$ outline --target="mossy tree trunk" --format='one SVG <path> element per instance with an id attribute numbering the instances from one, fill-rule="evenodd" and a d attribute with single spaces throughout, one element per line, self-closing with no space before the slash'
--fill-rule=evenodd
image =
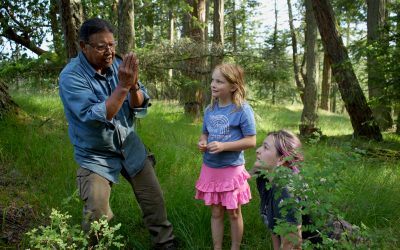
<path id="1" fill-rule="evenodd" d="M 347 111 L 349 115 L 354 132 L 354 136 L 358 137 L 361 136 L 377 140 L 382 140 L 382 136 L 379 127 L 375 121 L 370 108 L 367 103 L 364 93 L 363 93 L 353 69 L 347 50 L 344 45 L 341 37 L 337 29 L 337 25 L 333 10 L 329 0 L 313 0 L 312 2 L 315 16 L 325 51 L 331 59 L 332 67 L 332 73 L 337 83 Z"/>
<path id="2" fill-rule="evenodd" d="M 17 107 L 17 105 L 11 98 L 8 92 L 8 88 L 4 82 L 0 81 L 0 118 L 7 113 L 12 112 L 10 111 L 15 111 Z"/>
<path id="3" fill-rule="evenodd" d="M 61 20 L 64 34 L 64 40 L 67 58 L 69 59 L 77 56 L 77 55 L 80 50 L 78 39 L 79 33 L 79 29 L 83 22 L 83 9 L 82 4 L 80 0 L 59 0 L 59 11 L 61 16 Z"/>
<path id="4" fill-rule="evenodd" d="M 300 72 L 298 56 L 297 45 L 297 37 L 293 22 L 293 16 L 292 12 L 291 1 L 287 0 L 288 11 L 289 17 L 289 24 L 291 37 L 292 53 L 293 66 L 295 82 L 302 102 L 304 105 L 304 85 L 300 79 Z"/>
<path id="5" fill-rule="evenodd" d="M 375 118 L 382 131 L 392 127 L 393 123 L 393 120 L 391 116 L 391 106 L 390 99 L 385 97 L 386 93 L 385 92 L 386 79 L 384 71 L 384 63 L 378 59 L 382 56 L 382 47 L 386 47 L 384 39 L 384 30 L 386 6 L 386 0 L 366 0 L 368 8 L 367 13 L 367 42 L 370 48 L 367 54 L 368 85 L 369 99 L 373 101 L 371 107 Z"/>
<path id="6" fill-rule="evenodd" d="M 304 105 L 301 117 L 301 123 L 299 127 L 300 133 L 303 136 L 312 136 L 315 132 L 319 131 L 317 127 L 318 120 L 317 109 L 318 105 L 317 98 L 317 27 L 312 8 L 311 0 L 306 0 L 306 32 L 305 39 L 306 47 L 305 51 L 306 63 L 306 76 L 304 92 Z"/>
<path id="7" fill-rule="evenodd" d="M 127 1 L 119 0 L 118 7 L 118 39 L 119 43 L 117 49 L 118 47 L 118 55 L 124 56 L 130 52 L 135 48 L 135 40 L 134 17 L 134 1 L 132 0 Z"/>

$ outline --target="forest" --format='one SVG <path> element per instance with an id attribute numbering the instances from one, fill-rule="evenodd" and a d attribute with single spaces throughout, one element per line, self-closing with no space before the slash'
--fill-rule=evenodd
<path id="1" fill-rule="evenodd" d="M 210 86 L 212 72 L 217 64 L 230 63 L 241 65 L 245 72 L 247 100 L 254 110 L 257 128 L 257 148 L 269 132 L 285 128 L 294 131 L 303 141 L 305 158 L 302 185 L 307 182 L 308 189 L 301 192 L 309 198 L 305 204 L 315 219 L 314 226 L 319 229 L 323 242 L 316 246 L 304 239 L 303 249 L 399 249 L 400 237 L 400 169 L 400 67 L 397 61 L 400 54 L 400 0 L 392 0 L 186 0 L 1 0 L 0 14 L 0 211 L 4 218 L 0 221 L 0 249 L 85 249 L 85 236 L 79 231 L 83 204 L 79 199 L 75 180 L 78 167 L 73 158 L 73 148 L 68 137 L 68 126 L 59 94 L 59 74 L 66 64 L 80 52 L 78 40 L 79 28 L 86 19 L 97 17 L 107 20 L 113 25 L 117 54 L 122 57 L 133 51 L 139 59 L 139 78 L 148 90 L 152 103 L 148 115 L 135 123 L 137 132 L 157 158 L 156 172 L 165 196 L 168 215 L 174 227 L 179 249 L 211 249 L 210 210 L 194 199 L 194 185 L 200 169 L 202 158 L 196 147 L 201 128 L 204 111 L 211 99 Z M 110 230 L 102 233 L 111 240 L 103 242 L 105 249 L 151 249 L 149 235 L 142 222 L 140 209 L 132 195 L 129 184 L 121 181 L 112 191 L 111 202 L 115 217 L 109 224 L 98 226 Z M 249 180 L 253 195 L 250 205 L 243 206 L 244 232 L 242 249 L 272 249 L 271 235 L 261 221 L 255 181 Z M 353 233 L 347 232 L 339 239 L 330 239 L 327 224 L 333 217 L 352 223 Z M 250 169 L 255 159 L 255 148 L 245 150 L 246 168 Z M 223 249 L 230 249 L 227 242 Z"/>

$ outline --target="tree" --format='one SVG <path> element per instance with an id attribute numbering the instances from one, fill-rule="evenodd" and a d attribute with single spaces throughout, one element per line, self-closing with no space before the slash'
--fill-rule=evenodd
<path id="1" fill-rule="evenodd" d="M 324 52 L 323 69 L 323 74 L 321 86 L 321 101 L 320 108 L 324 110 L 329 111 L 329 102 L 331 91 L 331 64 L 329 60 L 329 56 L 325 53 Z"/>
<path id="2" fill-rule="evenodd" d="M 240 52 L 246 51 L 250 43 L 256 44 L 254 40 L 252 40 L 254 33 L 258 32 L 256 22 L 251 20 L 251 17 L 255 15 L 257 8 L 260 4 L 260 2 L 255 0 L 237 1 L 225 1 L 225 14 L 224 18 L 225 26 L 224 32 L 225 34 L 225 42 L 224 47 L 225 49 L 233 51 L 234 55 Z"/>
<path id="3" fill-rule="evenodd" d="M 306 0 L 306 42 L 305 54 L 306 58 L 306 78 L 304 81 L 305 85 L 304 92 L 304 104 L 303 111 L 301 116 L 300 133 L 303 136 L 309 136 L 319 130 L 316 128 L 318 119 L 317 110 L 317 42 L 317 27 L 312 8 L 311 0 Z"/>
<path id="4" fill-rule="evenodd" d="M 298 57 L 297 46 L 297 38 L 293 23 L 293 16 L 292 12 L 291 1 L 287 0 L 289 19 L 289 24 L 291 37 L 292 53 L 293 69 L 295 81 L 301 100 L 304 105 L 304 86 L 300 79 L 300 73 Z"/>
<path id="5" fill-rule="evenodd" d="M 60 14 L 58 0 L 50 0 L 50 8 L 48 16 L 50 23 L 51 27 L 51 31 L 53 38 L 53 46 L 56 53 L 57 54 L 61 56 L 65 56 L 65 51 L 63 46 L 62 35 L 62 30 L 60 26 L 60 23 L 59 12 Z"/>
<path id="6" fill-rule="evenodd" d="M 214 0 L 213 26 L 213 46 L 214 46 L 212 58 L 212 69 L 213 67 L 214 69 L 215 65 L 219 64 L 223 61 L 224 45 L 224 0 Z"/>
<path id="7" fill-rule="evenodd" d="M 332 7 L 328 0 L 313 0 L 312 5 L 324 48 L 332 63 L 332 72 L 335 79 L 338 84 L 340 92 L 351 121 L 354 132 L 354 136 L 358 137 L 361 136 L 377 140 L 381 140 L 382 136 L 379 128 L 373 118 L 371 109 L 369 107 L 366 100 L 353 69 L 346 49 L 337 29 L 336 22 Z"/>
<path id="8" fill-rule="evenodd" d="M 11 111 L 17 107 L 16 103 L 13 101 L 12 100 L 9 94 L 8 95 L 7 87 L 4 82 L 0 81 L 0 117 L 1 119 L 3 115 Z"/>
<path id="9" fill-rule="evenodd" d="M 187 84 L 183 85 L 180 100 L 184 105 L 185 113 L 192 115 L 195 119 L 199 119 L 201 116 L 201 112 L 204 105 L 205 96 L 204 91 L 204 81 L 208 72 L 206 68 L 207 59 L 204 55 L 204 51 L 206 51 L 205 36 L 207 35 L 204 28 L 206 24 L 205 22 L 206 12 L 206 5 L 205 0 L 186 0 L 188 4 L 191 4 L 192 8 L 192 13 L 191 11 L 189 20 L 187 15 L 185 15 L 185 21 L 190 21 L 184 25 L 186 25 L 185 35 L 190 39 L 191 43 L 195 44 L 200 50 L 185 62 L 185 73 L 190 79 Z"/>
<path id="10" fill-rule="evenodd" d="M 388 98 L 385 98 L 385 92 L 386 80 L 384 72 L 384 63 L 378 59 L 382 57 L 382 47 L 387 47 L 384 43 L 383 39 L 384 37 L 384 30 L 386 6 L 386 0 L 367 0 L 368 11 L 367 14 L 367 42 L 369 46 L 367 56 L 368 82 L 368 87 L 369 99 L 374 101 L 372 108 L 373 113 L 376 120 L 381 129 L 385 130 L 392 127 L 393 121 L 391 115 L 390 99 L 388 102 Z"/>
<path id="11" fill-rule="evenodd" d="M 79 34 L 79 29 L 83 22 L 83 9 L 82 4 L 80 0 L 59 0 L 59 9 L 61 17 L 62 24 L 64 36 L 64 41 L 66 53 L 68 59 L 76 57 L 80 49 L 78 40 Z"/>
<path id="12" fill-rule="evenodd" d="M 49 2 L 45 0 L 41 1 L 29 0 L 16 0 L 12 1 L 1 1 L 0 10 L 0 36 L 23 46 L 39 56 L 48 51 L 41 48 L 40 47 L 47 33 L 46 27 L 49 27 L 48 21 L 44 13 L 48 13 Z"/>
<path id="13" fill-rule="evenodd" d="M 118 38 L 119 42 L 118 49 L 118 53 L 123 56 L 127 54 L 134 49 L 135 45 L 135 40 L 134 17 L 134 0 L 119 0 L 118 9 Z"/>

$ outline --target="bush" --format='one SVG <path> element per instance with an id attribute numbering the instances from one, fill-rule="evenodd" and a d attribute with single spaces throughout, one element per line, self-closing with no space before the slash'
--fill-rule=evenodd
<path id="1" fill-rule="evenodd" d="M 295 216 L 299 222 L 306 218 L 312 218 L 307 222 L 303 221 L 302 229 L 304 238 L 304 232 L 314 238 L 312 239 L 303 238 L 303 249 L 355 249 L 368 249 L 368 231 L 365 225 L 361 223 L 361 226 L 353 225 L 343 220 L 339 210 L 335 205 L 338 201 L 339 197 L 333 193 L 340 188 L 339 176 L 331 171 L 329 168 L 309 168 L 304 170 L 298 174 L 293 174 L 289 168 L 281 167 L 271 173 L 264 171 L 260 174 L 265 178 L 271 179 L 280 191 L 285 186 L 292 196 L 284 200 L 279 204 L 283 218 L 291 211 L 295 211 Z M 278 219 L 277 224 L 274 229 L 274 233 L 278 235 L 286 235 L 296 232 L 297 228 L 284 219 Z M 266 187 L 269 190 L 272 186 L 272 182 L 267 182 Z M 275 193 L 275 199 L 282 195 L 279 191 Z M 318 244 L 314 242 L 316 236 L 319 240 Z M 339 222 L 340 227 L 336 226 Z"/>
<path id="2" fill-rule="evenodd" d="M 103 218 L 92 223 L 89 234 L 86 234 L 81 230 L 79 225 L 69 225 L 68 220 L 72 217 L 67 213 L 63 214 L 53 208 L 50 217 L 50 225 L 46 226 L 40 226 L 31 230 L 27 234 L 29 238 L 29 245 L 34 249 L 66 249 L 108 249 L 114 246 L 116 248 L 120 248 L 124 245 L 119 242 L 123 237 L 119 235 L 116 235 L 116 231 L 120 228 L 121 224 L 117 224 L 116 226 L 112 227 L 109 226 L 107 220 Z M 98 243 L 94 246 L 89 246 L 90 234 Z"/>

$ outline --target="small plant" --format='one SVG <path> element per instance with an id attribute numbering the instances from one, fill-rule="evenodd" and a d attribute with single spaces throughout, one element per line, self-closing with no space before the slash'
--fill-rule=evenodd
<path id="1" fill-rule="evenodd" d="M 40 226 L 31 230 L 27 234 L 29 238 L 29 245 L 34 249 L 61 249 L 66 250 L 71 249 L 108 249 L 113 246 L 117 248 L 121 248 L 124 245 L 118 241 L 122 239 L 121 235 L 116 235 L 116 231 L 120 228 L 121 224 L 117 224 L 116 226 L 112 227 L 109 226 L 107 221 L 104 217 L 98 221 L 93 222 L 91 226 L 90 233 L 86 234 L 81 230 L 79 225 L 69 225 L 68 220 L 72 217 L 67 213 L 64 214 L 53 208 L 50 216 L 50 225 L 46 226 Z M 95 246 L 89 246 L 89 235 L 92 235 L 95 239 L 97 243 Z"/>
<path id="2" fill-rule="evenodd" d="M 338 209 L 335 205 L 338 201 L 336 196 L 333 191 L 339 189 L 338 182 L 339 176 L 332 173 L 325 173 L 326 169 L 321 172 L 316 169 L 307 169 L 298 174 L 293 174 L 289 168 L 282 167 L 276 168 L 274 172 L 269 172 L 263 171 L 261 175 L 271 180 L 278 187 L 286 187 L 289 192 L 292 196 L 284 200 L 279 204 L 283 218 L 292 212 L 299 222 L 306 218 L 310 217 L 311 221 L 302 226 L 302 231 L 307 232 L 312 237 L 317 237 L 320 239 L 318 244 L 311 244 L 311 239 L 303 238 L 303 249 L 327 249 L 331 248 L 350 249 L 354 248 L 361 249 L 368 249 L 368 245 L 372 242 L 367 241 L 368 237 L 368 230 L 363 223 L 361 227 L 350 224 L 339 217 L 340 213 Z M 277 219 L 277 224 L 273 232 L 279 235 L 288 235 L 297 231 L 296 226 L 289 223 L 284 219 Z M 349 224 L 345 226 L 342 223 L 339 227 L 335 226 L 335 222 L 341 222 Z M 267 181 L 266 188 L 268 189 L 272 188 L 272 183 Z M 277 190 L 275 199 L 280 196 L 282 189 Z"/>

